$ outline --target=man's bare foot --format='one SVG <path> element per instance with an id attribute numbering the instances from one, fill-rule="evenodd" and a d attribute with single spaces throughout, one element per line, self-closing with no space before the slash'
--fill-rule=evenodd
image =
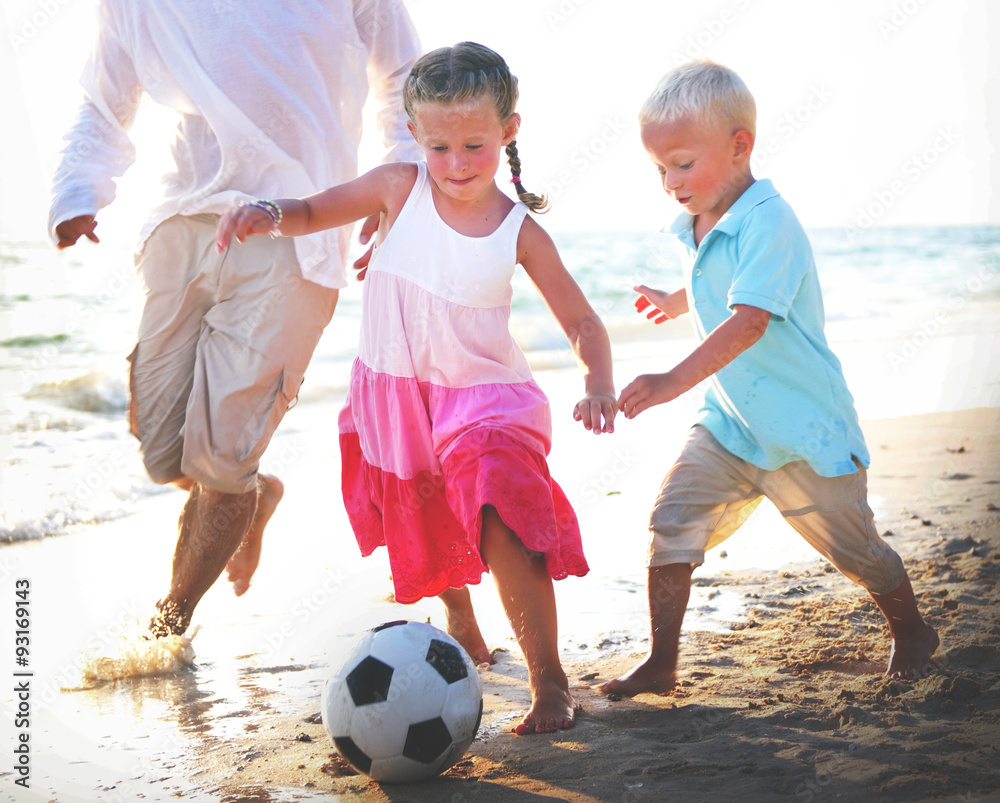
<path id="1" fill-rule="evenodd" d="M 631 697 L 641 693 L 652 693 L 662 695 L 667 695 L 673 690 L 676 684 L 676 676 L 674 670 L 664 670 L 647 658 L 623 676 L 609 681 L 600 686 L 600 691 L 608 696 Z"/>
<path id="2" fill-rule="evenodd" d="M 940 643 L 938 635 L 929 625 L 923 624 L 924 631 L 913 637 L 897 637 L 893 641 L 887 670 L 885 674 L 885 678 L 904 680 L 916 680 L 924 676 L 931 661 L 931 657 Z"/>
<path id="3" fill-rule="evenodd" d="M 536 733 L 549 733 L 574 727 L 577 706 L 568 690 L 554 685 L 548 689 L 534 694 L 531 708 L 514 730 L 517 735 L 526 735 Z"/>
<path id="4" fill-rule="evenodd" d="M 183 614 L 177 605 L 167 600 L 159 600 L 155 605 L 157 612 L 150 620 L 148 628 L 151 637 L 155 639 L 176 635 L 183 635 L 190 621 L 190 614 Z"/>
<path id="5" fill-rule="evenodd" d="M 257 509 L 251 526 L 237 550 L 229 560 L 226 567 L 228 581 L 232 583 L 236 597 L 242 596 L 249 588 L 251 579 L 259 563 L 264 529 L 283 496 L 283 485 L 276 477 L 260 475 L 260 490 L 258 496 Z"/>

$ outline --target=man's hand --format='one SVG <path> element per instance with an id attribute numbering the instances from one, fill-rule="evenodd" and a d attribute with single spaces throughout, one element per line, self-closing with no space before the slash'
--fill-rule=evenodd
<path id="1" fill-rule="evenodd" d="M 95 233 L 97 223 L 94 215 L 83 215 L 59 223 L 55 228 L 55 233 L 58 238 L 57 249 L 63 250 L 74 245 L 81 235 L 95 243 L 100 243 L 99 239 Z"/>
<path id="2" fill-rule="evenodd" d="M 380 218 L 379 214 L 370 215 L 363 223 L 360 232 L 359 239 L 362 245 L 366 245 L 378 229 Z M 364 280 L 371 257 L 373 252 L 374 244 L 371 245 L 363 255 L 356 260 L 353 264 L 353 268 L 358 271 L 357 276 L 358 281 Z"/>

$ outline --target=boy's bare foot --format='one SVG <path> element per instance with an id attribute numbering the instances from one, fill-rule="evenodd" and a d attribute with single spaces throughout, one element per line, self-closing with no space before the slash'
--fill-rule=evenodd
<path id="1" fill-rule="evenodd" d="M 667 695 L 673 690 L 676 684 L 676 678 L 674 670 L 664 670 L 648 658 L 621 677 L 608 681 L 600 686 L 600 691 L 607 695 L 613 695 L 623 697 L 632 697 L 641 693 L 652 693 L 662 695 Z"/>
<path id="2" fill-rule="evenodd" d="M 518 735 L 526 735 L 534 733 L 549 733 L 573 727 L 577 706 L 568 690 L 554 685 L 547 690 L 533 694 L 532 707 L 513 731 Z"/>
<path id="3" fill-rule="evenodd" d="M 907 680 L 916 680 L 924 676 L 931 661 L 931 657 L 940 643 L 938 635 L 929 625 L 924 624 L 923 632 L 911 637 L 894 637 L 889 662 L 885 677 L 892 679 Z"/>
<path id="4" fill-rule="evenodd" d="M 237 550 L 226 565 L 227 579 L 231 582 L 236 596 L 242 596 L 249 588 L 251 579 L 259 563 L 264 529 L 283 496 L 283 484 L 275 477 L 267 475 L 260 475 L 260 491 L 258 495 L 257 509 L 251 526 Z"/>

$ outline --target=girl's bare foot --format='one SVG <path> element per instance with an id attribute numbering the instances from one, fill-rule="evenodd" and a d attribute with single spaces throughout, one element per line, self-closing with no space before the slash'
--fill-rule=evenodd
<path id="1" fill-rule="evenodd" d="M 526 735 L 534 733 L 549 733 L 574 727 L 577 705 L 567 689 L 552 684 L 548 689 L 533 694 L 532 707 L 513 731 L 518 735 Z"/>
<path id="2" fill-rule="evenodd" d="M 931 657 L 939 645 L 940 641 L 935 631 L 925 623 L 923 632 L 911 637 L 894 637 L 889 662 L 885 677 L 892 679 L 909 680 L 915 680 L 924 676 L 931 661 Z"/>
<path id="3" fill-rule="evenodd" d="M 456 588 L 449 589 L 439 595 L 445 606 L 446 622 L 446 632 L 464 648 L 477 666 L 485 663 L 492 665 L 495 661 L 482 635 L 474 611 L 468 586 L 460 589 Z"/>
<path id="4" fill-rule="evenodd" d="M 621 677 L 607 682 L 600 686 L 600 691 L 607 695 L 612 695 L 622 697 L 631 697 L 641 693 L 653 693 L 661 695 L 668 695 L 676 685 L 676 676 L 673 670 L 665 670 L 658 664 L 648 658 Z"/>
<path id="5" fill-rule="evenodd" d="M 276 477 L 260 475 L 260 489 L 258 494 L 257 509 L 251 526 L 237 550 L 226 564 L 227 579 L 231 582 L 236 596 L 242 596 L 249 588 L 251 579 L 259 563 L 261 552 L 264 529 L 275 510 L 283 495 L 283 485 Z"/>

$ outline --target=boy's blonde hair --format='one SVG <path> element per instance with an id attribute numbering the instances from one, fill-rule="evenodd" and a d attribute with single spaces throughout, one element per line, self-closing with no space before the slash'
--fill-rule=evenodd
<path id="1" fill-rule="evenodd" d="M 670 122 L 686 117 L 693 118 L 701 124 L 715 128 L 746 129 L 755 135 L 756 121 L 756 108 L 754 99 L 744 81 L 732 70 L 709 59 L 690 62 L 680 66 L 663 77 L 640 111 L 639 125 Z"/>
<path id="2" fill-rule="evenodd" d="M 417 61 L 406 80 L 403 92 L 404 109 L 411 121 L 415 122 L 415 108 L 422 103 L 459 103 L 487 98 L 493 102 L 500 122 L 504 123 L 514 114 L 519 93 L 517 78 L 512 74 L 503 58 L 489 48 L 473 42 L 463 42 L 451 47 L 443 47 L 426 54 Z M 547 211 L 548 199 L 526 191 L 520 179 L 521 165 L 515 141 L 511 141 L 506 148 L 514 186 L 520 200 L 533 212 Z"/>

